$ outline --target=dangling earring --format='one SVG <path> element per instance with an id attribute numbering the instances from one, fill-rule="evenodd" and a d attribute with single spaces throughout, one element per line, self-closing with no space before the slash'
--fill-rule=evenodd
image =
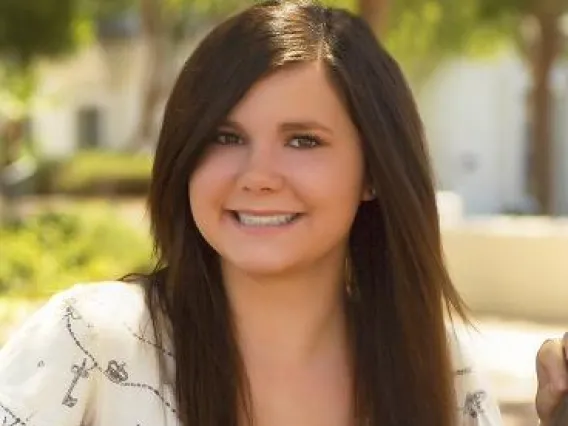
<path id="1" fill-rule="evenodd" d="M 352 293 L 352 285 L 351 268 L 349 256 L 346 256 L 344 264 L 344 280 L 345 290 L 348 297 L 350 297 Z"/>
<path id="2" fill-rule="evenodd" d="M 376 190 L 375 188 L 371 188 L 370 192 L 370 196 L 371 198 L 369 199 L 373 200 L 376 199 Z"/>
<path id="3" fill-rule="evenodd" d="M 358 290 L 354 276 L 353 272 L 352 263 L 350 256 L 348 255 L 345 260 L 344 274 L 345 288 L 346 294 L 349 299 L 353 300 L 357 299 L 358 295 Z"/>

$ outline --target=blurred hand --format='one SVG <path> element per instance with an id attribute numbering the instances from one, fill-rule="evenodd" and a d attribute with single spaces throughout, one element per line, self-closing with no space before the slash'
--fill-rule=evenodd
<path id="1" fill-rule="evenodd" d="M 566 333 L 562 339 L 548 340 L 542 345 L 537 355 L 537 366 L 538 388 L 536 398 L 536 409 L 543 426 L 549 426 L 558 407 L 563 397 L 568 395 L 568 333 Z"/>

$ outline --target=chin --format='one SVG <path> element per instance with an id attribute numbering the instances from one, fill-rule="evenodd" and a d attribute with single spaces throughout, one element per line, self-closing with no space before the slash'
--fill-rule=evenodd
<path id="1" fill-rule="evenodd" d="M 271 257 L 259 255 L 247 257 L 242 256 L 237 259 L 228 259 L 228 264 L 251 276 L 267 277 L 284 275 L 300 267 L 299 262 L 283 259 L 283 256 Z"/>

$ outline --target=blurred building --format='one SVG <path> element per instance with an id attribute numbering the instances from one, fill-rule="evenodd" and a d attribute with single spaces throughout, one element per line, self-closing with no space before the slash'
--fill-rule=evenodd
<path id="1" fill-rule="evenodd" d="M 530 90 L 530 79 L 520 59 L 510 55 L 489 61 L 468 59 L 454 60 L 439 67 L 424 89 L 419 100 L 430 143 L 440 189 L 457 193 L 463 198 L 465 215 L 486 215 L 504 213 L 530 213 L 532 208 L 527 189 L 526 174 L 529 153 L 526 97 Z M 65 156 L 83 148 L 121 149 L 129 143 L 138 124 L 145 71 L 144 45 L 133 29 L 109 26 L 106 30 L 106 42 L 81 52 L 78 56 L 44 66 L 40 88 L 40 102 L 33 114 L 31 126 L 39 151 L 49 156 Z M 556 106 L 554 124 L 555 146 L 555 213 L 568 216 L 568 63 L 556 68 L 552 84 Z M 179 67 L 194 45 L 193 40 L 182 45 L 174 67 Z"/>
<path id="2" fill-rule="evenodd" d="M 490 61 L 467 59 L 454 60 L 439 67 L 428 83 L 419 100 L 431 148 L 439 186 L 443 190 L 455 192 L 463 198 L 465 214 L 474 215 L 532 213 L 534 205 L 528 194 L 527 170 L 530 152 L 529 148 L 528 97 L 531 90 L 531 80 L 527 70 L 519 58 L 513 55 L 506 55 Z M 554 144 L 553 156 L 555 213 L 559 215 L 568 215 L 568 63 L 556 66 L 551 83 L 554 100 L 553 132 Z"/>
<path id="3" fill-rule="evenodd" d="M 142 37 L 138 16 L 130 14 L 99 22 L 97 29 L 98 43 L 68 58 L 43 63 L 41 67 L 39 88 L 34 110 L 31 117 L 30 128 L 39 153 L 47 157 L 66 157 L 81 149 L 123 149 L 130 143 L 140 120 L 141 105 L 144 97 L 144 86 L 148 79 L 148 49 Z M 169 55 L 173 60 L 164 67 L 168 74 L 174 76 L 194 47 L 207 22 L 194 23 L 189 35 L 194 35 L 176 44 L 177 51 Z M 154 117 L 157 125 L 161 119 L 161 112 Z"/>

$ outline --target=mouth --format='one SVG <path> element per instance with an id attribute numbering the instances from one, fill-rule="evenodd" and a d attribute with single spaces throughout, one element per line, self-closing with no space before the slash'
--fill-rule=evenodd
<path id="1" fill-rule="evenodd" d="M 298 220 L 303 214 L 301 213 L 283 213 L 265 214 L 234 211 L 230 211 L 231 216 L 241 225 L 249 227 L 272 227 L 288 225 Z"/>

